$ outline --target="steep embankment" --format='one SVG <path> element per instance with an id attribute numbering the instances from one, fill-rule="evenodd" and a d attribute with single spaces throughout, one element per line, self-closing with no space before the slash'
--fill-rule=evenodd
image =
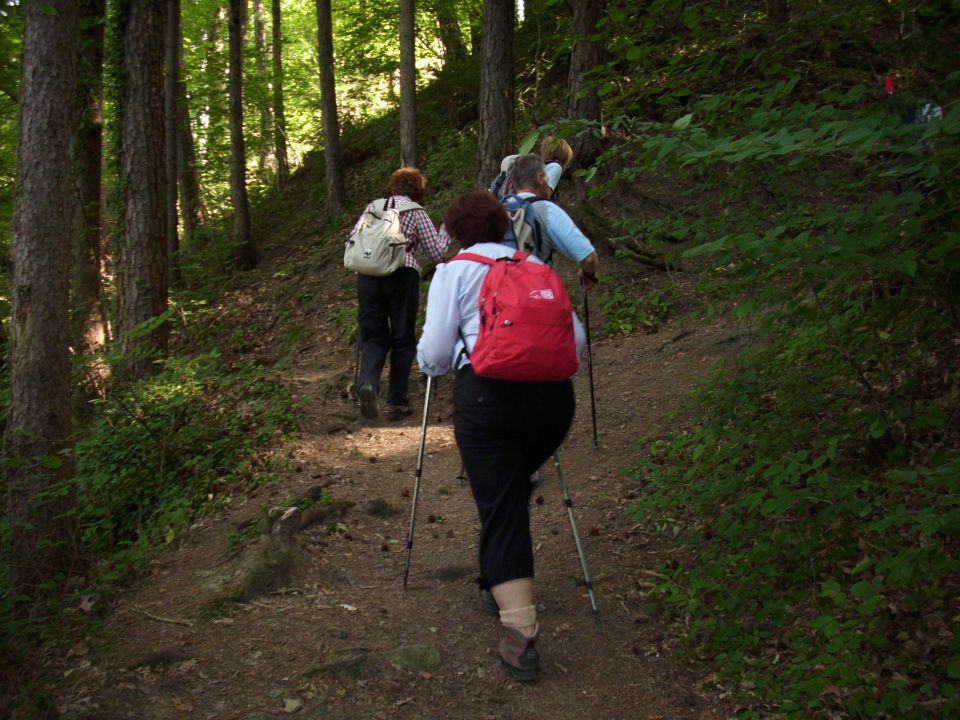
<path id="1" fill-rule="evenodd" d="M 322 239 L 310 228 L 295 230 L 276 222 L 277 237 L 257 271 L 246 274 L 224 299 L 224 309 L 253 331 L 249 351 L 267 361 L 276 360 L 283 347 L 294 348 L 284 372 L 305 418 L 301 433 L 279 451 L 288 461 L 279 483 L 234 496 L 222 510 L 199 521 L 117 601 L 101 630 L 55 661 L 62 679 L 55 696 L 65 716 L 96 718 L 259 718 L 287 713 L 326 718 L 716 718 L 731 716 L 708 670 L 675 653 L 663 625 L 648 612 L 645 596 L 671 548 L 661 537 L 647 534 L 623 512 L 639 491 L 639 481 L 623 473 L 640 437 L 673 427 L 691 384 L 736 347 L 737 329 L 703 317 L 691 273 L 665 274 L 602 258 L 609 287 L 625 281 L 650 287 L 673 281 L 680 301 L 658 333 L 595 338 L 593 350 L 600 447 L 593 447 L 587 373 L 577 377 L 578 414 L 561 456 L 599 605 L 600 626 L 594 622 L 555 468 L 548 468 L 532 506 L 542 624 L 543 679 L 532 686 L 513 685 L 496 660 L 497 622 L 479 612 L 474 577 L 477 524 L 469 490 L 458 481 L 459 462 L 450 424 L 450 380 L 441 380 L 431 404 L 409 588 L 402 590 L 406 538 L 420 431 L 420 412 L 400 424 L 363 424 L 345 391 L 353 375 L 353 284 L 341 267 L 338 235 Z M 423 387 L 414 381 L 416 406 L 422 409 Z M 594 328 L 601 322 L 594 302 Z"/>

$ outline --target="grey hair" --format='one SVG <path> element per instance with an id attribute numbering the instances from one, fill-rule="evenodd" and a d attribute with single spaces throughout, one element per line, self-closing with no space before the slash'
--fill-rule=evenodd
<path id="1" fill-rule="evenodd" d="M 533 188 L 537 182 L 538 176 L 546 176 L 545 165 L 541 157 L 535 154 L 527 154 L 516 157 L 512 173 L 514 184 L 517 189 Z"/>

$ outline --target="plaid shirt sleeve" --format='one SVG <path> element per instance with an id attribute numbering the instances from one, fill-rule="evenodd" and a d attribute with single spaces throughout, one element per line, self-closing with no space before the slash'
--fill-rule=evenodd
<path id="1" fill-rule="evenodd" d="M 422 209 L 415 209 L 401 214 L 401 230 L 408 239 L 407 253 L 404 266 L 415 269 L 419 272 L 421 268 L 414 255 L 414 251 L 420 247 L 427 257 L 433 260 L 442 260 L 449 244 L 449 238 L 440 238 L 434 225 L 426 211 Z M 410 202 L 410 199 L 404 196 L 394 196 L 395 206 Z"/>

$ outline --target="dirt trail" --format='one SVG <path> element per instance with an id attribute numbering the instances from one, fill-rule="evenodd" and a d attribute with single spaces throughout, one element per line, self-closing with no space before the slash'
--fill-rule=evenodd
<path id="1" fill-rule="evenodd" d="M 498 621 L 479 612 L 474 575 L 478 525 L 469 490 L 458 482 L 459 461 L 450 426 L 451 381 L 441 379 L 431 406 L 409 589 L 402 589 L 406 536 L 421 420 L 419 413 L 401 423 L 360 424 L 355 407 L 339 392 L 352 373 L 352 348 L 342 341 L 328 311 L 304 309 L 304 351 L 297 353 L 289 377 L 306 419 L 301 434 L 287 449 L 290 469 L 281 482 L 234 499 L 223 511 L 196 524 L 112 608 L 101 631 L 72 648 L 57 664 L 61 680 L 55 697 L 64 716 L 83 718 L 215 718 L 249 720 L 285 715 L 313 718 L 521 718 L 529 720 L 725 718 L 733 715 L 705 670 L 671 653 L 669 638 L 644 598 L 669 547 L 623 512 L 639 491 L 638 481 L 622 475 L 639 437 L 669 428 L 692 383 L 736 346 L 736 330 L 700 316 L 690 274 L 676 278 L 683 301 L 659 332 L 594 341 L 594 355 L 601 447 L 593 448 L 586 372 L 576 379 L 578 412 L 561 456 L 600 607 L 601 628 L 594 624 L 556 474 L 548 465 L 532 506 L 538 600 L 541 605 L 543 676 L 536 684 L 513 684 L 497 660 Z M 272 531 L 281 539 L 231 544 L 227 533 L 241 533 L 268 508 L 321 487 L 336 500 L 355 503 L 341 518 L 330 515 L 283 538 L 283 520 Z M 240 602 L 224 600 L 223 589 L 250 569 L 248 560 L 267 547 L 284 548 L 281 586 Z M 290 256 L 249 275 L 246 292 L 252 318 L 279 311 L 273 272 Z M 351 298 L 350 280 L 332 260 L 305 281 L 304 288 L 323 288 L 329 305 Z M 416 407 L 422 408 L 423 388 L 414 381 Z"/>

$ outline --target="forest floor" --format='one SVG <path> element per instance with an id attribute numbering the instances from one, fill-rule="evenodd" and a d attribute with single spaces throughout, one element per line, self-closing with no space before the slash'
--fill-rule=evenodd
<path id="1" fill-rule="evenodd" d="M 737 709 L 711 667 L 680 648 L 648 596 L 662 567 L 689 553 L 655 522 L 640 522 L 625 512 L 642 488 L 624 469 L 635 463 L 638 439 L 676 429 L 692 384 L 718 363 L 732 357 L 744 338 L 743 327 L 707 314 L 693 272 L 665 274 L 602 256 L 603 274 L 614 283 L 631 277 L 649 290 L 672 282 L 679 300 L 658 332 L 607 336 L 595 329 L 593 350 L 599 447 L 593 447 L 588 373 L 576 377 L 578 412 L 560 455 L 599 608 L 599 624 L 594 620 L 556 470 L 549 464 L 531 503 L 541 627 L 542 678 L 534 684 L 515 683 L 497 661 L 498 621 L 480 612 L 475 577 L 478 524 L 469 489 L 458 481 L 460 463 L 451 431 L 451 380 L 439 380 L 429 411 L 420 496 L 408 589 L 402 589 L 407 533 L 422 419 L 423 384 L 411 381 L 417 413 L 401 423 L 363 422 L 345 390 L 352 379 L 355 347 L 346 338 L 339 306 L 353 308 L 352 280 L 339 263 L 340 249 L 307 244 L 269 248 L 259 269 L 245 275 L 229 298 L 260 337 L 253 351 L 268 357 L 278 344 L 277 316 L 299 314 L 301 344 L 284 372 L 304 419 L 299 433 L 279 451 L 290 460 L 278 481 L 233 497 L 185 531 L 141 578 L 115 598 L 97 631 L 47 660 L 48 670 L 58 678 L 52 695 L 62 716 L 80 718 L 216 718 L 246 720 L 279 716 L 322 718 L 456 718 L 544 720 L 730 718 Z M 334 503 L 311 505 L 307 502 L 258 536 L 268 510 L 317 496 L 321 489 Z M 276 278 L 301 275 L 281 292 Z"/>

